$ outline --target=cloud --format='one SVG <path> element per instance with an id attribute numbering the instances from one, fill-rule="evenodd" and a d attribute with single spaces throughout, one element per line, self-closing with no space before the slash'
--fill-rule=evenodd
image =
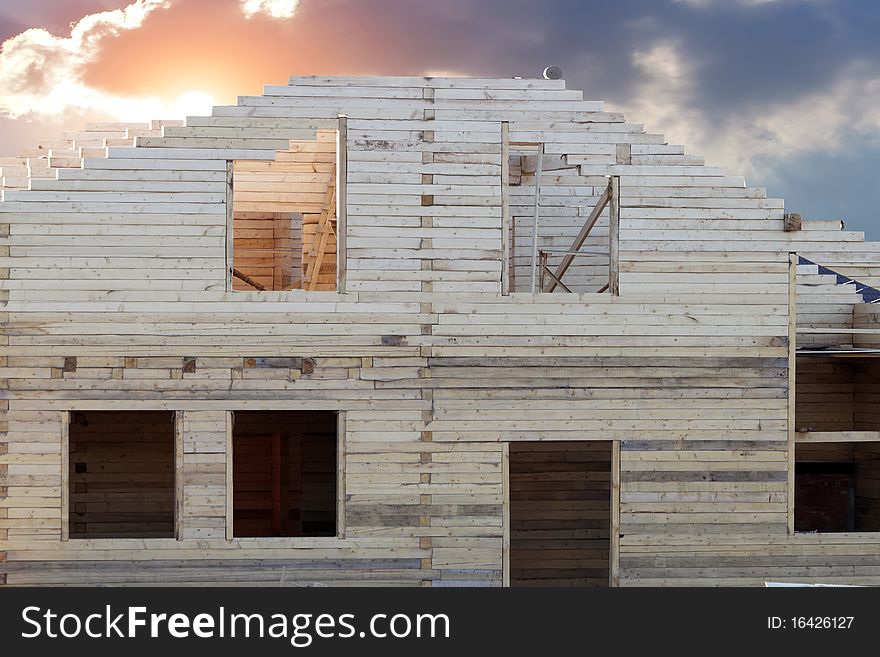
<path id="1" fill-rule="evenodd" d="M 862 143 L 880 143 L 880 73 L 870 64 L 855 62 L 841 70 L 830 88 L 823 88 L 792 98 L 787 97 L 742 105 L 730 112 L 718 113 L 700 103 L 700 79 L 704 72 L 698 58 L 689 57 L 680 41 L 662 40 L 632 53 L 632 64 L 640 77 L 630 101 L 623 104 L 629 120 L 645 124 L 648 131 L 663 131 L 671 142 L 685 144 L 690 152 L 706 155 L 707 163 L 725 166 L 730 173 L 741 173 L 761 178 L 771 174 L 761 163 L 820 150 L 826 153 L 842 153 L 851 147 L 854 139 Z"/>
<path id="2" fill-rule="evenodd" d="M 299 0 L 240 0 L 241 8 L 243 13 L 246 18 L 250 18 L 257 14 L 264 14 L 272 18 L 279 19 L 285 19 L 293 17 L 299 4 Z"/>
<path id="3" fill-rule="evenodd" d="M 91 87 L 82 80 L 86 67 L 96 59 L 104 41 L 139 28 L 153 11 L 169 7 L 174 0 L 137 0 L 124 8 L 87 15 L 71 26 L 70 36 L 59 37 L 42 28 L 29 29 L 5 41 L 0 50 L 0 86 L 3 90 L 0 100 L 0 114 L 11 119 L 27 115 L 59 116 L 71 110 L 93 110 L 104 115 L 133 120 L 144 120 L 153 112 L 160 116 L 165 107 L 158 98 L 133 98 L 115 95 Z"/>

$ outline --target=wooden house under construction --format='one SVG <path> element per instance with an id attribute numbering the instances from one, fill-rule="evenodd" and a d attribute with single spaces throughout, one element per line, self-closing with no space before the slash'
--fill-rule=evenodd
<path id="1" fill-rule="evenodd" d="M 298 77 L 184 123 L 96 124 L 2 162 L 3 199 L 0 203 L 0 397 L 0 582 L 10 585 L 131 584 L 498 586 L 762 585 L 766 581 L 880 584 L 880 304 L 880 248 L 836 221 L 805 221 L 756 189 L 553 80 L 396 77 L 370 78 Z"/>

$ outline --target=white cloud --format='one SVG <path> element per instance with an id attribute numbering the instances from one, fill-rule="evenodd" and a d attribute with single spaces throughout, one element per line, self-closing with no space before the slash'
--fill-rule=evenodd
<path id="1" fill-rule="evenodd" d="M 142 120 L 163 115 L 166 108 L 158 98 L 138 98 L 119 96 L 89 86 L 84 80 L 85 70 L 97 57 L 104 40 L 138 28 L 153 11 L 169 7 L 174 0 L 137 0 L 121 9 L 88 15 L 71 26 L 70 37 L 59 37 L 42 28 L 32 28 L 4 42 L 0 51 L 0 114 L 12 118 L 31 114 L 52 117 L 58 117 L 72 110 L 88 110 L 124 120 Z"/>
<path id="2" fill-rule="evenodd" d="M 246 18 L 250 18 L 257 14 L 261 13 L 276 19 L 284 19 L 293 17 L 299 4 L 299 0 L 240 0 L 241 8 Z"/>
<path id="3" fill-rule="evenodd" d="M 648 132 L 663 132 L 671 143 L 685 144 L 689 153 L 705 154 L 707 163 L 722 165 L 732 174 L 743 173 L 754 179 L 750 183 L 759 184 L 773 173 L 762 170 L 759 162 L 762 157 L 789 157 L 801 152 L 818 149 L 830 153 L 842 152 L 855 139 L 880 139 L 880 74 L 865 63 L 853 63 L 842 71 L 833 85 L 795 99 L 786 97 L 768 98 L 765 103 L 746 105 L 721 117 L 712 116 L 701 108 L 698 84 L 699 63 L 684 55 L 680 44 L 675 41 L 661 41 L 633 54 L 632 61 L 641 74 L 641 81 L 634 90 L 632 100 L 623 107 L 630 121 L 644 123 Z"/>

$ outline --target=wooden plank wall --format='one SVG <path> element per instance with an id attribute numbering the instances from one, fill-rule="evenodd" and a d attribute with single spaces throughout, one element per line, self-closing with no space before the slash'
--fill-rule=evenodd
<path id="1" fill-rule="evenodd" d="M 873 358 L 861 360 L 860 366 L 855 375 L 855 386 L 853 420 L 853 428 L 857 431 L 880 431 L 880 361 Z"/>
<path id="2" fill-rule="evenodd" d="M 873 304 L 859 304 L 853 307 L 853 328 L 859 331 L 853 335 L 853 342 L 854 346 L 864 348 L 880 348 L 880 307 Z"/>
<path id="3" fill-rule="evenodd" d="M 837 285 L 836 276 L 828 274 L 819 275 L 817 265 L 798 265 L 797 270 L 797 320 L 800 333 L 797 343 L 799 348 L 853 347 L 854 336 L 850 331 L 853 327 L 854 309 L 864 304 L 861 296 L 855 291 L 854 286 Z M 833 329 L 824 334 L 820 329 Z"/>
<path id="4" fill-rule="evenodd" d="M 179 537 L 185 539 L 210 538 L 224 538 L 226 529 L 226 412 L 221 410 L 187 410 L 179 414 L 179 419 L 182 423 L 183 443 L 183 458 L 180 476 L 180 491 L 183 497 L 180 507 L 181 512 Z"/>
<path id="5" fill-rule="evenodd" d="M 880 442 L 854 443 L 854 457 L 856 461 L 856 471 L 857 483 L 855 493 L 855 499 L 856 513 L 859 520 L 859 530 L 864 531 L 880 531 Z"/>
<path id="6" fill-rule="evenodd" d="M 823 498 L 823 502 L 810 508 L 827 509 L 832 521 L 846 525 L 850 513 L 856 531 L 864 532 L 880 530 L 880 445 L 878 441 L 860 442 L 800 443 L 797 448 L 797 463 L 848 463 L 854 465 L 850 476 L 825 476 L 811 481 L 812 489 L 805 480 L 798 483 L 799 495 Z M 816 519 L 806 514 L 801 521 L 814 528 Z M 819 518 L 820 522 L 828 522 L 827 518 Z M 848 512 L 847 507 L 852 504 Z"/>
<path id="7" fill-rule="evenodd" d="M 234 212 L 233 267 L 268 290 L 276 291 L 302 288 L 302 215 L 298 213 L 260 212 Z M 233 289 L 243 291 L 255 289 L 252 285 L 236 277 L 233 281 Z"/>
<path id="8" fill-rule="evenodd" d="M 854 427 L 854 418 L 857 371 L 865 365 L 857 359 L 802 355 L 798 357 L 796 377 L 796 430 L 801 431 L 852 431 Z"/>
<path id="9" fill-rule="evenodd" d="M 504 444 L 520 441 L 620 440 L 620 584 L 760 584 L 766 577 L 880 583 L 880 575 L 864 565 L 879 543 L 874 535 L 803 536 L 787 534 L 788 253 L 800 251 L 818 263 L 850 249 L 866 262 L 876 250 L 859 235 L 820 223 L 790 234 L 782 231 L 782 203 L 690 155 L 556 81 L 435 78 L 312 78 L 266 88 L 264 95 L 137 139 L 137 147 L 115 146 L 25 190 L 5 190 L 0 223 L 11 226 L 0 261 L 6 320 L 0 353 L 9 428 L 0 451 L 0 551 L 8 583 L 196 583 L 500 585 L 503 571 Z M 226 279 L 227 161 L 276 161 L 293 139 L 310 139 L 317 129 L 334 130 L 339 114 L 347 115 L 347 285 L 341 292 L 228 291 Z M 183 415 L 181 539 L 62 540 L 62 419 L 66 410 L 169 409 Z M 346 412 L 344 537 L 227 540 L 227 411 L 319 409 Z M 560 234 L 576 226 L 612 175 L 621 176 L 621 296 L 501 294 L 501 121 L 509 122 L 511 142 L 540 142 L 565 165 L 565 175 L 548 172 L 546 216 L 563 218 Z"/>

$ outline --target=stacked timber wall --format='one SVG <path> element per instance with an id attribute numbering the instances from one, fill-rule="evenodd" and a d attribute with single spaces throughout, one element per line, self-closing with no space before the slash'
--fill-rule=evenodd
<path id="1" fill-rule="evenodd" d="M 617 441 L 620 497 L 612 505 L 612 578 L 622 584 L 759 584 L 767 578 L 878 583 L 877 535 L 789 535 L 789 252 L 838 254 L 862 238 L 822 224 L 796 233 L 784 232 L 782 203 L 689 155 L 555 81 L 434 78 L 298 78 L 253 97 L 124 146 L 3 196 L 0 224 L 9 224 L 3 357 L 8 431 L 0 446 L 0 550 L 8 583 L 197 583 L 501 585 L 509 565 L 505 445 L 522 441 Z M 228 271 L 230 227 L 229 161 L 273 161 L 305 132 L 332 129 L 346 115 L 340 290 L 331 291 L 232 291 Z M 177 539 L 79 539 L 67 537 L 66 412 L 121 409 L 174 410 L 178 415 Z M 338 535 L 312 538 L 230 538 L 229 412 L 244 410 L 330 410 L 342 413 Z M 510 142 L 542 142 L 568 172 L 548 177 L 542 217 L 550 244 L 564 244 L 594 206 L 611 175 L 620 175 L 620 295 L 504 293 L 507 219 L 518 212 L 515 190 L 506 217 L 502 125 L 508 123 Z M 586 265 L 572 273 L 585 285 L 599 281 L 599 268 Z"/>

